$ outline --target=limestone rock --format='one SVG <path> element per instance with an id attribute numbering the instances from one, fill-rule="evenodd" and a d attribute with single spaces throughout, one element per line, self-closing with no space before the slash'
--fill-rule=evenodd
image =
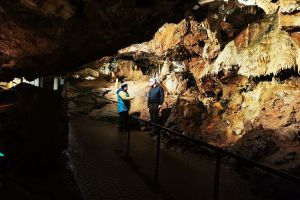
<path id="1" fill-rule="evenodd" d="M 230 71 L 234 65 L 239 66 L 239 74 L 247 77 L 264 75 L 277 74 L 282 70 L 287 69 L 292 69 L 298 64 L 298 50 L 299 48 L 292 37 L 288 33 L 277 28 L 277 24 L 274 18 L 270 18 L 271 21 L 264 20 L 260 25 L 255 24 L 251 25 L 246 28 L 245 33 L 240 34 L 234 42 L 230 42 L 219 55 L 213 65 L 208 65 L 205 70 L 206 74 L 217 75 L 221 70 Z M 256 27 L 259 30 L 252 30 Z"/>
<path id="2" fill-rule="evenodd" d="M 145 78 L 143 75 L 142 71 L 139 69 L 138 68 L 135 62 L 126 60 L 117 60 L 115 66 L 115 68 L 112 74 L 114 78 L 121 78 L 126 77 L 127 80 L 139 80 Z"/>
<path id="3" fill-rule="evenodd" d="M 79 71 L 69 74 L 70 77 L 77 78 L 85 79 L 89 77 L 93 78 L 94 79 L 99 77 L 99 73 L 95 70 L 88 68 L 86 68 Z"/>
<path id="4" fill-rule="evenodd" d="M 256 0 L 256 2 L 257 6 L 261 7 L 265 12 L 268 15 L 276 12 L 278 9 L 279 8 L 278 3 L 275 2 L 274 4 L 272 0 Z"/>
<path id="5" fill-rule="evenodd" d="M 300 1 L 298 0 L 279 0 L 280 4 L 280 7 L 279 12 L 284 13 L 292 13 L 296 11 L 299 11 L 300 9 Z"/>
<path id="6" fill-rule="evenodd" d="M 216 58 L 219 53 L 221 49 L 221 45 L 217 37 L 217 32 L 212 30 L 208 22 L 209 21 L 205 21 L 201 23 L 203 23 L 203 27 L 205 28 L 207 32 L 207 36 L 208 38 L 206 41 L 205 45 L 203 49 L 203 58 L 209 62 L 209 63 L 215 58 Z"/>
<path id="7" fill-rule="evenodd" d="M 279 145 L 276 141 L 276 137 L 273 131 L 271 130 L 270 130 L 257 129 L 247 133 L 246 135 L 236 142 L 236 143 L 233 147 L 233 151 L 234 151 L 239 154 L 250 159 L 257 160 L 261 160 L 277 151 L 279 149 Z"/>
<path id="8" fill-rule="evenodd" d="M 149 41 L 149 46 L 153 52 L 155 52 L 160 55 L 167 51 L 169 49 L 171 49 L 178 45 L 179 43 L 187 32 L 189 27 L 187 22 L 184 20 L 177 24 L 166 24 L 159 29 L 154 36 L 153 40 Z"/>
<path id="9" fill-rule="evenodd" d="M 249 6 L 253 6 L 257 5 L 258 7 L 262 8 L 267 15 L 270 14 L 275 13 L 278 9 L 279 6 L 278 3 L 275 2 L 275 3 L 271 0 L 238 0 L 238 2 L 244 5 Z"/>
<path id="10" fill-rule="evenodd" d="M 164 80 L 166 77 L 166 76 L 170 74 L 171 70 L 171 62 L 169 60 L 165 60 L 162 66 L 160 75 L 160 79 Z"/>
<path id="11" fill-rule="evenodd" d="M 183 56 L 179 54 L 183 53 L 186 48 L 190 53 L 196 53 L 200 55 L 202 51 L 200 46 L 197 44 L 201 41 L 204 41 L 207 37 L 206 30 L 201 24 L 194 20 L 186 21 L 188 20 L 183 20 L 177 24 L 166 23 L 158 30 L 150 41 L 139 44 L 135 44 L 123 49 L 119 50 L 120 54 L 130 53 L 134 53 L 138 54 L 142 52 L 150 54 L 154 54 L 158 56 L 163 56 L 167 55 L 175 58 L 174 54 L 178 54 L 178 56 Z M 184 49 L 180 49 L 183 45 Z"/>
<path id="12" fill-rule="evenodd" d="M 299 126 L 299 113 L 300 109 L 298 103 L 299 105 L 299 89 L 292 86 L 286 85 L 281 85 L 274 83 L 268 83 L 260 84 L 252 91 L 246 92 L 241 95 L 235 94 L 231 100 L 229 107 L 232 113 L 225 117 L 231 122 L 229 127 L 229 129 L 233 130 L 242 129 L 243 132 L 250 130 L 245 130 L 244 125 L 240 125 L 240 120 L 244 124 L 247 122 L 251 122 L 253 127 L 258 126 L 267 129 L 274 130 L 278 135 L 279 138 L 282 133 L 282 137 L 288 138 L 293 136 L 295 127 Z"/>
<path id="13" fill-rule="evenodd" d="M 183 94 L 186 90 L 186 80 L 183 80 L 182 76 L 181 78 L 176 75 L 175 72 L 173 72 L 169 75 L 168 75 L 165 81 L 165 85 L 168 93 L 171 94 Z"/>
<path id="14" fill-rule="evenodd" d="M 279 27 L 283 29 L 292 29 L 299 28 L 300 26 L 300 1 L 296 0 L 280 0 L 280 7 L 278 15 L 279 19 Z"/>
<path id="15" fill-rule="evenodd" d="M 289 14 L 280 13 L 278 14 L 279 20 L 279 24 L 280 28 L 285 29 L 295 29 L 300 27 L 300 12 L 295 12 L 297 13 Z"/>
<path id="16" fill-rule="evenodd" d="M 117 61 L 115 65 L 116 65 L 115 68 L 114 72 L 113 72 L 115 77 L 130 77 L 132 76 L 135 64 L 132 61 L 120 60 L 118 61 Z"/>

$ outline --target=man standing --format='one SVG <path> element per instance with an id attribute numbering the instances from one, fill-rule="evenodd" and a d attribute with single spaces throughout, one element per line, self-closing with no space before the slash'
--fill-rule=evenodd
<path id="1" fill-rule="evenodd" d="M 150 84 L 151 88 L 149 92 L 148 99 L 148 107 L 150 115 L 151 122 L 154 123 L 158 124 L 158 119 L 159 111 L 163 103 L 164 99 L 164 92 L 162 88 L 159 84 L 157 80 L 155 78 L 151 78 L 150 80 Z M 154 128 L 154 134 L 157 134 L 157 129 Z"/>
<path id="2" fill-rule="evenodd" d="M 129 112 L 131 104 L 130 100 L 134 99 L 134 97 L 130 97 L 127 91 L 128 91 L 128 87 L 127 83 L 122 83 L 121 87 L 119 88 L 117 92 L 118 100 L 118 104 L 119 122 L 119 130 L 128 130 L 128 120 Z"/>

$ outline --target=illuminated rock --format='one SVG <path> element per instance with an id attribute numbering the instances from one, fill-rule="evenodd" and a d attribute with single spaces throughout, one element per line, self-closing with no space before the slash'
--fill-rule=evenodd
<path id="1" fill-rule="evenodd" d="M 291 36 L 286 32 L 281 30 L 277 27 L 276 20 L 270 23 L 266 21 L 258 25 L 255 24 L 251 26 L 257 27 L 257 30 L 253 30 L 250 25 L 236 40 L 229 43 L 219 55 L 214 64 L 206 69 L 206 73 L 215 75 L 222 70 L 230 70 L 232 66 L 237 65 L 239 69 L 238 73 L 247 77 L 254 76 L 268 75 L 272 74 L 277 75 L 281 70 L 288 69 L 294 69 L 297 64 L 298 66 L 298 58 L 299 48 Z M 270 20 L 274 20 L 271 17 Z"/>
<path id="2" fill-rule="evenodd" d="M 279 24 L 280 28 L 285 29 L 294 29 L 300 27 L 300 2 L 297 0 L 280 0 L 280 7 L 278 15 L 279 19 Z"/>
<path id="3" fill-rule="evenodd" d="M 183 94 L 186 90 L 186 80 L 184 80 L 182 76 L 176 75 L 175 72 L 173 72 L 169 75 L 167 75 L 166 79 L 164 84 L 165 84 L 167 91 L 170 94 Z"/>
<path id="4" fill-rule="evenodd" d="M 284 13 L 292 13 L 300 10 L 300 1 L 298 0 L 279 0 L 280 4 L 280 7 L 279 12 Z"/>
<path id="5" fill-rule="evenodd" d="M 279 26 L 283 29 L 292 29 L 300 27 L 300 12 L 295 12 L 297 13 L 289 14 L 279 13 Z"/>
<path id="6" fill-rule="evenodd" d="M 86 69 L 83 69 L 79 71 L 72 73 L 71 72 L 68 76 L 75 78 L 79 78 L 83 79 L 89 77 L 95 78 L 94 79 L 99 77 L 99 73 L 98 72 L 94 70 L 89 68 L 84 68 Z"/>

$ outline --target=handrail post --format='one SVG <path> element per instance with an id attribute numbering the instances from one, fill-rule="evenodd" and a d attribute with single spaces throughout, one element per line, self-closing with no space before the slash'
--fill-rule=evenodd
<path id="1" fill-rule="evenodd" d="M 127 159 L 129 156 L 130 145 L 131 133 L 131 126 L 130 119 L 132 118 L 129 118 L 129 123 L 127 129 L 127 142 L 126 153 Z"/>
<path id="2" fill-rule="evenodd" d="M 214 177 L 214 184 L 213 195 L 214 199 L 218 199 L 219 197 L 219 181 L 221 162 L 221 158 L 223 154 L 230 157 L 230 158 L 234 158 L 244 163 L 248 166 L 255 167 L 273 174 L 282 178 L 284 178 L 297 184 L 299 184 L 300 182 L 300 178 L 294 175 L 287 173 L 288 172 L 279 171 L 268 166 L 262 164 L 256 161 L 246 158 L 234 153 L 212 145 L 194 139 L 189 137 L 185 136 L 178 132 L 170 129 L 166 127 L 156 125 L 152 123 L 137 117 L 131 116 L 131 118 L 139 122 L 141 122 L 145 124 L 149 124 L 153 126 L 157 127 L 157 129 L 162 130 L 184 139 L 195 143 L 201 146 L 209 149 L 215 151 L 216 155 L 216 165 Z M 155 174 L 155 182 L 158 182 L 159 156 L 160 137 L 160 133 L 158 130 L 158 135 L 159 135 L 157 143 L 156 159 Z M 128 142 L 130 139 L 130 134 L 128 137 Z M 129 151 L 129 141 L 128 143 L 128 153 Z"/>
<path id="3" fill-rule="evenodd" d="M 160 139 L 161 133 L 160 135 L 160 130 L 156 131 L 157 133 L 157 143 L 156 154 L 155 169 L 155 175 L 154 180 L 155 184 L 158 184 L 159 169 L 160 159 Z M 159 127 L 155 128 L 157 127 L 154 128 L 156 129 Z"/>
<path id="4" fill-rule="evenodd" d="M 216 200 L 218 199 L 219 195 L 219 182 L 220 178 L 219 180 L 220 174 L 220 168 L 221 160 L 220 153 L 217 149 L 216 154 L 216 164 L 215 168 L 214 181 L 214 188 L 213 199 Z"/>

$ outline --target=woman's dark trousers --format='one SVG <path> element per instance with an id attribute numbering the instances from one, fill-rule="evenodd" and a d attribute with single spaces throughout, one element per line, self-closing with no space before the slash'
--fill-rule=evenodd
<path id="1" fill-rule="evenodd" d="M 120 112 L 119 115 L 119 130 L 123 131 L 127 131 L 128 129 L 128 118 L 129 114 L 128 111 L 122 111 L 124 112 Z"/>

